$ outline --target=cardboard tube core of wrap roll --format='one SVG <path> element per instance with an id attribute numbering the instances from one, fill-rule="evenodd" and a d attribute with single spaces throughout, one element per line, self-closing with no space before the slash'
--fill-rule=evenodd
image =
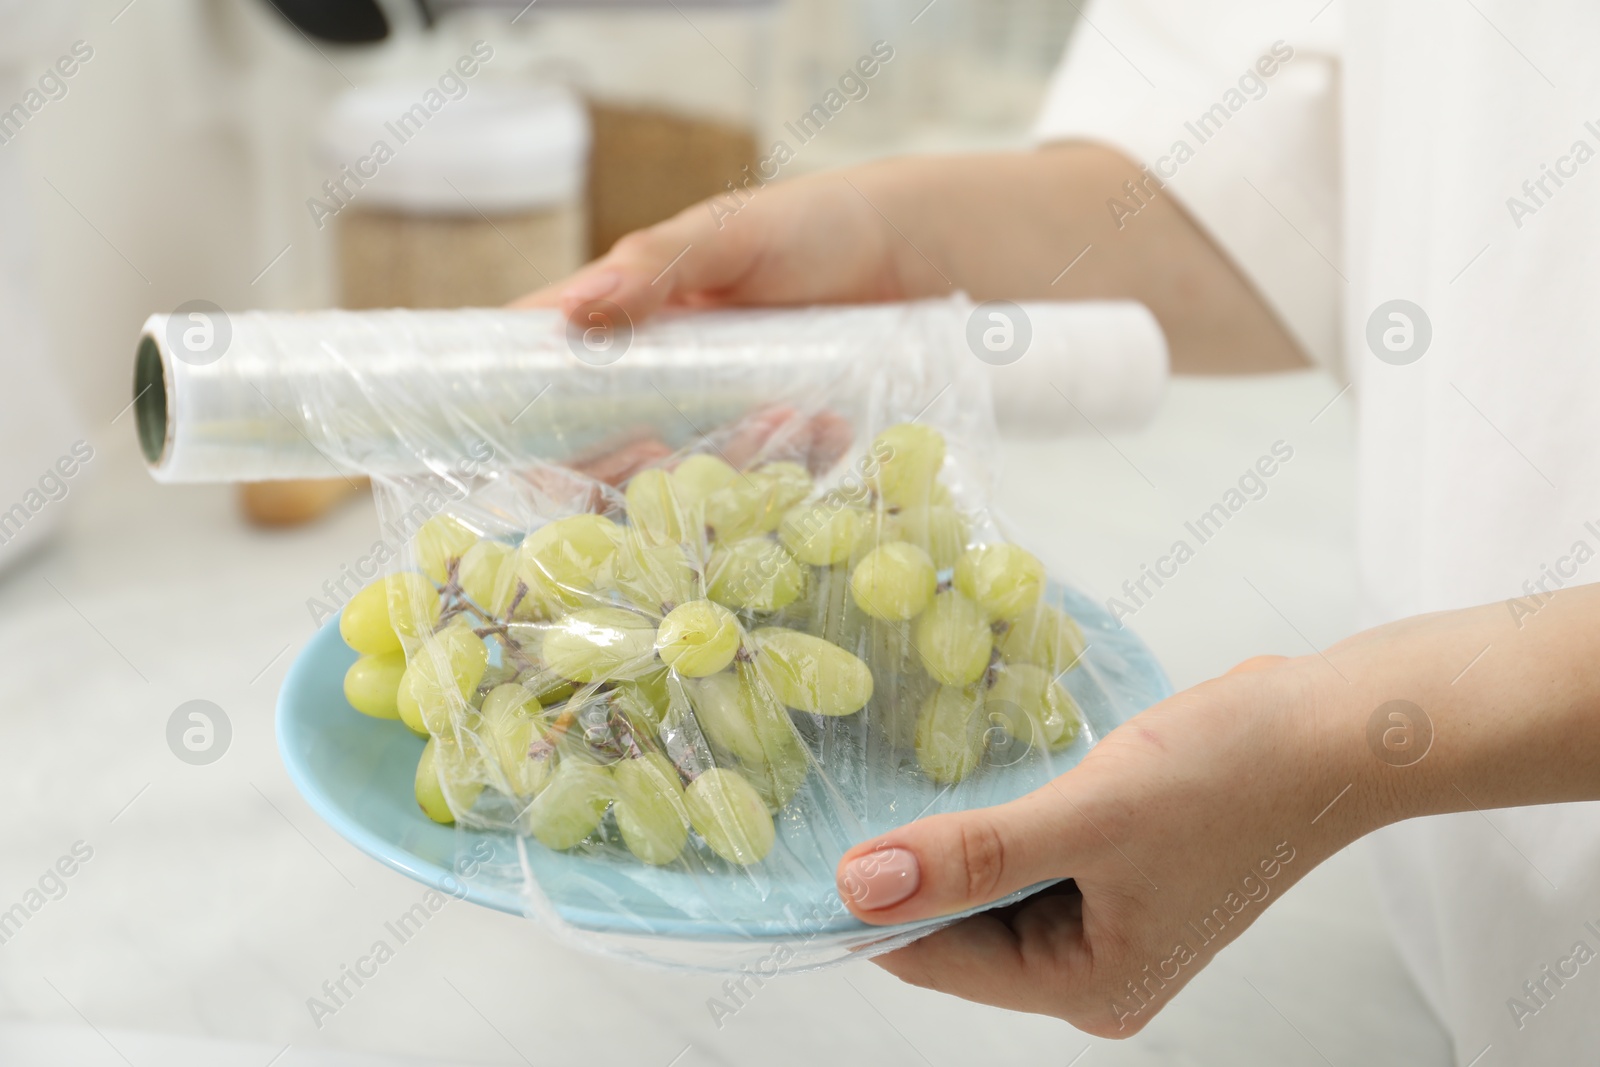
<path id="1" fill-rule="evenodd" d="M 169 419 L 169 387 L 159 346 L 153 337 L 147 334 L 140 338 L 136 358 L 133 404 L 140 446 L 147 463 L 154 468 L 161 465 L 171 441 L 171 427 Z"/>
<path id="2" fill-rule="evenodd" d="M 216 353 L 183 351 L 190 318 L 154 315 L 145 324 L 135 358 L 134 405 L 141 448 L 154 478 L 163 482 L 250 481 L 444 473 L 485 445 L 506 460 L 561 462 L 648 434 L 677 449 L 763 406 L 788 398 L 836 395 L 846 374 L 880 378 L 878 388 L 895 388 L 896 368 L 934 357 L 993 364 L 974 347 L 974 324 L 987 308 L 961 297 L 901 304 L 669 313 L 614 333 L 624 346 L 619 355 L 586 350 L 588 332 L 570 325 L 554 310 L 215 312 Z M 992 366 L 960 400 L 989 410 L 988 380 L 1000 391 L 1001 429 L 1050 434 L 1072 432 L 1081 418 L 1124 427 L 1149 417 L 1160 400 L 1167 367 L 1165 342 L 1148 311 L 1135 303 L 1021 303 L 1033 331 L 1028 350 L 1012 365 Z"/>

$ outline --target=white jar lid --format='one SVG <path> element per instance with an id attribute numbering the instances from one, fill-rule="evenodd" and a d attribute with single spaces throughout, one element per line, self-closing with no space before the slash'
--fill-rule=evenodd
<path id="1" fill-rule="evenodd" d="M 353 205 L 431 214 L 471 215 L 526 211 L 574 201 L 581 195 L 590 141 L 588 114 L 574 93 L 555 85 L 515 86 L 459 80 L 466 94 L 453 99 L 438 86 L 413 82 L 389 82 L 348 90 L 335 100 L 318 139 L 320 160 L 337 185 L 346 168 L 364 184 L 344 183 Z"/>

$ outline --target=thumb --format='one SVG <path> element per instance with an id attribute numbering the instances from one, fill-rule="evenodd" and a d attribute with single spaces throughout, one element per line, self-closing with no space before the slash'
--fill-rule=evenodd
<path id="1" fill-rule="evenodd" d="M 874 924 L 892 924 L 958 913 L 993 901 L 1028 886 L 1068 876 L 1076 839 L 1074 811 L 1055 782 L 1004 805 L 924 818 L 848 850 L 836 870 L 836 886 L 842 900 L 859 919 Z"/>

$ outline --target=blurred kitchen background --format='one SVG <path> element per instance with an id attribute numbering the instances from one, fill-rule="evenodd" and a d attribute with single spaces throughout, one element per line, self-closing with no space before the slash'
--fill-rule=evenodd
<path id="1" fill-rule="evenodd" d="M 127 383 L 107 371 L 147 314 L 202 297 L 227 308 L 370 305 L 377 296 L 358 269 L 341 278 L 341 238 L 363 266 L 400 246 L 425 262 L 436 240 L 481 252 L 415 268 L 457 275 L 446 303 L 499 303 L 609 247 L 617 237 L 718 192 L 766 159 L 776 140 L 796 149 L 784 177 L 896 152 L 1024 146 L 1039 97 L 1075 20 L 1073 4 L 1046 0 L 937 0 L 920 13 L 902 0 L 796 0 L 792 2 L 522 2 L 483 6 L 431 0 L 431 27 L 415 0 L 385 0 L 386 41 L 340 46 L 300 31 L 260 0 L 108 0 L 87 5 L 39 41 L 39 66 L 81 38 L 95 54 L 6 150 L 27 155 L 34 177 L 26 191 L 38 216 L 44 301 L 55 345 L 86 411 L 114 413 L 127 401 Z M 547 85 L 568 88 L 583 105 L 587 163 L 580 143 L 570 164 L 557 151 L 531 161 L 523 193 L 486 210 L 504 236 L 478 216 L 481 169 L 525 163 L 495 156 L 492 134 L 507 142 L 529 128 L 494 104 L 531 96 Z M 477 42 L 486 42 L 494 55 L 439 114 L 434 135 L 475 120 L 489 132 L 470 158 L 450 159 L 440 136 L 402 145 L 383 130 Z M 354 164 L 380 136 L 398 148 L 392 167 L 431 172 L 432 181 L 386 191 L 387 172 L 351 198 L 362 233 L 341 233 L 345 213 L 319 230 L 306 206 L 343 163 Z M 784 125 L 807 113 L 881 39 L 895 57 L 818 137 L 802 146 Z M 518 216 L 571 211 L 573 242 L 555 225 L 532 225 Z M 403 233 L 408 193 L 416 214 L 449 234 Z M 330 21 L 333 7 L 312 1 L 295 5 Z M 571 201 L 560 187 L 566 167 L 577 167 Z"/>
<path id="2" fill-rule="evenodd" d="M 133 343 L 144 317 L 202 299 L 230 309 L 498 303 L 562 274 L 627 232 L 741 181 L 781 140 L 794 150 L 782 178 L 895 153 L 1023 148 L 1048 78 L 1078 20 L 1075 0 L 833 0 L 464 4 L 383 0 L 380 19 L 335 24 L 332 5 L 305 0 L 301 30 L 261 0 L 0 1 L 0 107 L 7 107 L 79 41 L 92 55 L 0 146 L 0 261 L 34 288 L 24 313 L 43 334 L 12 333 L 12 431 L 45 459 L 2 458 L 8 506 L 76 439 L 95 454 L 30 524 L 30 545 L 0 544 L 0 909 L 80 839 L 95 851 L 64 891 L 0 944 L 0 1063 L 267 1065 L 861 1063 L 1199 1064 L 1450 1063 L 1448 1048 L 1392 950 L 1357 848 L 1298 885 L 1132 1042 L 1093 1041 L 1055 1020 L 1006 1014 L 906 987 L 871 966 L 848 967 L 775 981 L 723 1026 L 705 1008 L 721 983 L 587 956 L 514 919 L 457 903 L 336 1017 L 314 1026 L 304 1004 L 420 887 L 363 856 L 316 819 L 282 773 L 271 732 L 275 687 L 313 629 L 305 601 L 376 536 L 372 506 L 358 499 L 311 526 L 267 532 L 244 521 L 229 487 L 157 487 L 143 474 L 128 414 Z M 1007 444 L 1000 505 L 1052 569 L 1102 598 L 1113 594 L 1278 438 L 1293 442 L 1296 458 L 1258 502 L 1132 620 L 1182 688 L 1263 651 L 1302 655 L 1355 629 L 1350 398 L 1322 371 L 1265 378 L 1176 382 L 1156 423 L 1136 434 Z M 201 697 L 227 710 L 233 737 L 223 760 L 200 768 L 175 760 L 163 733 L 176 705 Z M 324 190 L 430 88 L 447 97 L 427 128 L 346 197 Z M 881 40 L 894 57 L 803 146 L 790 128 Z M 69 412 L 53 411 L 39 368 L 64 384 Z"/>

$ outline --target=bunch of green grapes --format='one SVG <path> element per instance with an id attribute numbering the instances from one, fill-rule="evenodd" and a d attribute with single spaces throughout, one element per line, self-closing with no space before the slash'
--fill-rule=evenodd
<path id="1" fill-rule="evenodd" d="M 1014 763 L 1017 749 L 1057 751 L 1071 744 L 1081 732 L 1082 714 L 1058 678 L 1076 665 L 1084 647 L 1081 631 L 1069 615 L 1045 601 L 1046 571 L 1038 559 L 1014 544 L 970 542 L 971 524 L 940 480 L 946 444 L 938 432 L 913 422 L 890 427 L 874 441 L 870 452 L 879 461 L 867 480 L 871 492 L 863 501 L 807 503 L 786 518 L 779 535 L 800 560 L 819 568 L 824 626 L 838 625 L 848 641 L 852 609 L 865 617 L 853 627 L 874 672 L 893 696 L 874 709 L 880 722 L 892 731 L 898 719 L 924 773 L 941 784 L 959 781 L 980 767 L 997 744 L 1004 744 Z"/>
<path id="2" fill-rule="evenodd" d="M 387 575 L 352 598 L 341 618 L 341 635 L 361 656 L 345 676 L 345 696 L 359 712 L 399 721 L 427 741 L 416 773 L 416 799 L 427 816 L 445 824 L 474 808 L 487 790 L 511 802 L 516 828 L 554 850 L 573 848 L 598 837 L 618 841 L 643 862 L 662 865 L 676 860 L 695 836 L 712 853 L 741 866 L 764 860 L 776 840 L 773 814 L 791 800 L 810 772 L 812 757 L 796 733 L 789 710 L 839 717 L 860 711 L 872 696 L 872 674 L 862 661 L 834 644 L 760 621 L 799 596 L 805 575 L 772 534 L 783 516 L 812 491 L 810 474 L 795 463 L 770 463 L 742 473 L 715 457 L 692 455 L 671 472 L 645 470 L 626 485 L 626 521 L 586 513 L 550 522 L 513 544 L 481 535 L 450 515 L 425 522 L 412 545 L 419 571 Z"/>
<path id="3" fill-rule="evenodd" d="M 955 782 L 975 770 L 998 737 L 1059 749 L 1078 736 L 1080 715 L 1056 678 L 1075 663 L 1083 642 L 1071 618 L 1043 602 L 1044 568 L 1012 544 L 969 544 L 970 524 L 939 480 L 946 445 L 936 431 L 904 423 L 874 440 L 869 475 L 856 493 L 818 492 L 800 464 L 772 461 L 741 472 L 715 455 L 692 454 L 671 470 L 642 470 L 626 484 L 619 517 L 585 513 L 549 522 L 514 542 L 481 534 L 452 516 L 435 516 L 420 528 L 412 547 L 420 571 L 391 574 L 362 590 L 343 610 L 340 633 L 361 656 L 345 676 L 345 694 L 357 711 L 397 720 L 427 741 L 416 773 L 416 799 L 428 817 L 446 824 L 478 807 L 477 820 L 513 828 L 558 851 L 601 840 L 621 845 L 645 864 L 669 864 L 699 845 L 734 865 L 757 864 L 775 845 L 775 816 L 803 787 L 815 760 L 794 715 L 842 721 L 872 703 L 879 719 L 914 705 L 898 741 L 936 782 Z"/>

